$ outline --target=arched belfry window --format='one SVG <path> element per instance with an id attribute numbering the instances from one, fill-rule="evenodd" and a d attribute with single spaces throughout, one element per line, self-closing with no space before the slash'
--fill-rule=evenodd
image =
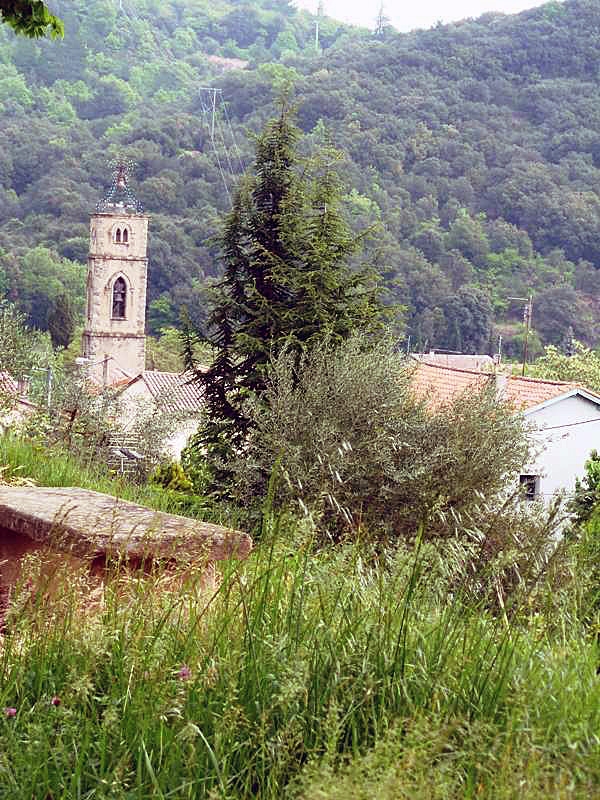
<path id="1" fill-rule="evenodd" d="M 115 242 L 117 243 L 121 243 L 121 229 L 119 228 L 117 228 L 115 236 Z"/>
<path id="2" fill-rule="evenodd" d="M 122 277 L 118 277 L 115 281 L 113 286 L 112 301 L 112 318 L 124 319 L 126 315 L 127 286 L 125 281 Z"/>
<path id="3" fill-rule="evenodd" d="M 128 230 L 126 227 L 124 230 L 123 228 L 122 238 L 122 242 L 124 243 L 128 243 Z"/>

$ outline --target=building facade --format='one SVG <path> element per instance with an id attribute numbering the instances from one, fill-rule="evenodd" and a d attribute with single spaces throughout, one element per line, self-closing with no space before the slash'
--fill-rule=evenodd
<path id="1" fill-rule="evenodd" d="M 146 302 L 148 217 L 142 213 L 127 185 L 126 166 L 118 163 L 111 192 L 98 206 L 90 221 L 90 243 L 86 292 L 86 317 L 82 345 L 83 356 L 89 364 L 89 375 L 98 382 L 112 384 L 138 375 L 145 370 L 145 310 Z"/>

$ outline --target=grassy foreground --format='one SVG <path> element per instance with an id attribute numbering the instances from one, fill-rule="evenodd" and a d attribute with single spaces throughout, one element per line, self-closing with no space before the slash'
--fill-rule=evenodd
<path id="1" fill-rule="evenodd" d="M 267 517 L 259 546 L 246 564 L 226 564 L 219 589 L 202 593 L 190 575 L 185 592 L 168 592 L 173 575 L 113 577 L 102 596 L 82 574 L 57 576 L 58 590 L 49 604 L 45 584 L 35 578 L 42 565 L 32 558 L 25 582 L 15 593 L 4 636 L 0 637 L 0 797 L 15 800 L 184 798 L 286 800 L 396 800 L 400 798 L 600 798 L 600 679 L 595 617 L 581 599 L 586 590 L 577 575 L 597 573 L 597 548 L 574 547 L 561 592 L 539 587 L 534 598 L 521 598 L 519 614 L 493 614 L 460 589 L 446 555 L 432 546 L 394 552 L 378 559 L 356 546 L 315 553 L 308 529 Z M 47 457 L 34 446 L 8 438 L 0 439 L 0 462 L 11 477 L 26 476 L 44 485 L 81 485 L 172 511 L 170 494 L 151 487 L 134 487 L 104 478 L 60 456 Z"/>
<path id="2" fill-rule="evenodd" d="M 365 560 L 357 548 L 318 554 L 278 532 L 274 524 L 247 565 L 227 567 L 220 588 L 211 595 L 192 590 L 175 594 L 162 591 L 169 578 L 113 579 L 93 609 L 85 609 L 90 595 L 83 576 L 67 575 L 52 608 L 44 601 L 44 586 L 34 595 L 29 584 L 22 587 L 0 648 L 0 797 L 12 798 L 306 798 L 495 798 L 600 797 L 600 687 L 597 648 L 565 598 L 555 605 L 552 619 L 534 613 L 517 626 L 446 596 L 435 551 L 405 552 L 377 563 Z"/>

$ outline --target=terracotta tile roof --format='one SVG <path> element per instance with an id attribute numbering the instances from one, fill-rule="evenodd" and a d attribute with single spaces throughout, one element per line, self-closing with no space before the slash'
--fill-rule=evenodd
<path id="1" fill-rule="evenodd" d="M 413 377 L 413 385 L 418 395 L 426 400 L 428 405 L 435 408 L 447 403 L 465 392 L 480 391 L 489 385 L 496 386 L 496 375 L 483 373 L 478 371 L 452 368 L 423 362 L 418 362 Z M 510 375 L 505 377 L 505 384 L 503 388 L 498 387 L 500 397 L 520 410 L 528 409 L 578 388 L 584 388 L 581 383 L 555 381 Z"/>
<path id="2" fill-rule="evenodd" d="M 156 371 L 144 371 L 139 377 L 144 381 L 150 393 L 159 405 L 172 412 L 198 412 L 203 404 L 203 392 L 197 383 L 190 383 L 191 375 Z"/>
<path id="3" fill-rule="evenodd" d="M 586 389 L 581 383 L 557 381 L 516 376 L 509 376 L 503 399 L 520 409 L 530 408 L 567 393 L 575 389 Z"/>
<path id="4" fill-rule="evenodd" d="M 0 392 L 7 395 L 13 396 L 17 396 L 19 393 L 19 387 L 17 381 L 6 371 L 0 371 Z"/>
<path id="5" fill-rule="evenodd" d="M 467 391 L 480 391 L 487 385 L 490 376 L 477 371 L 451 368 L 423 362 L 418 362 L 413 375 L 413 387 L 417 395 L 425 399 L 428 405 L 434 408 L 446 404 Z"/>

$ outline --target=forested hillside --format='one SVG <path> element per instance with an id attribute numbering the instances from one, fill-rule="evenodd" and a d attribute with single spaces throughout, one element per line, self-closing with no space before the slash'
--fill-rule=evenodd
<path id="1" fill-rule="evenodd" d="M 600 3 L 595 0 L 555 2 L 516 16 L 487 15 L 479 19 L 410 34 L 375 33 L 324 20 L 320 27 L 320 49 L 315 48 L 314 18 L 283 0 L 208 2 L 204 0 L 63 0 L 52 7 L 66 22 L 64 42 L 31 42 L 0 30 L 0 293 L 14 299 L 34 324 L 44 328 L 55 305 L 66 296 L 82 307 L 89 214 L 111 179 L 105 162 L 111 153 L 124 152 L 138 163 L 134 187 L 151 216 L 149 320 L 153 330 L 175 322 L 182 302 L 200 323 L 204 315 L 203 286 L 220 271 L 214 239 L 234 181 L 253 150 L 246 133 L 257 130 L 271 113 L 284 86 L 292 85 L 300 127 L 307 133 L 306 148 L 330 139 L 348 155 L 342 169 L 347 191 L 344 209 L 356 230 L 375 225 L 362 253 L 381 273 L 391 299 L 405 306 L 406 333 L 414 347 L 434 346 L 468 350 L 490 349 L 499 330 L 508 352 L 518 352 L 522 302 L 509 299 L 534 293 L 534 325 L 542 341 L 565 345 L 571 335 L 595 344 L 600 320 Z M 223 92 L 212 137 L 211 94 L 201 87 L 216 87 Z"/>

